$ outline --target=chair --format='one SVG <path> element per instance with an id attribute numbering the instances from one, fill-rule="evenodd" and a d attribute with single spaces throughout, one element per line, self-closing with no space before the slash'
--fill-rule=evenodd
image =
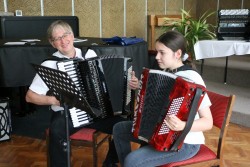
<path id="1" fill-rule="evenodd" d="M 150 31 L 149 44 L 149 50 L 155 50 L 155 29 L 156 27 L 165 26 L 169 24 L 171 24 L 172 21 L 176 21 L 180 19 L 181 19 L 181 15 L 148 15 L 148 23 L 150 27 Z M 165 18 L 170 18 L 172 19 L 168 21 L 169 23 L 166 22 Z"/>
<path id="2" fill-rule="evenodd" d="M 109 134 L 103 133 L 94 129 L 88 128 L 83 128 L 78 131 L 70 136 L 70 142 L 71 146 L 81 147 L 91 147 L 93 152 L 93 166 L 96 167 L 97 167 L 98 162 L 98 158 L 97 154 L 98 152 L 98 148 L 106 141 L 111 141 L 111 135 Z M 49 154 L 48 150 L 49 142 L 49 129 L 46 129 L 46 136 L 47 154 L 47 166 L 49 167 Z M 70 148 L 73 149 L 72 147 Z"/>
<path id="3" fill-rule="evenodd" d="M 206 167 L 223 166 L 223 148 L 228 128 L 233 106 L 235 101 L 235 95 L 226 96 L 216 93 L 209 91 L 208 90 L 208 95 L 212 103 L 212 106 L 210 107 L 213 119 L 213 125 L 218 128 L 219 128 L 219 133 L 217 149 L 217 154 L 205 145 L 201 145 L 199 152 L 193 157 L 189 159 L 184 161 L 176 162 L 161 166 L 162 167 L 175 167 L 179 166 L 192 167 Z"/>

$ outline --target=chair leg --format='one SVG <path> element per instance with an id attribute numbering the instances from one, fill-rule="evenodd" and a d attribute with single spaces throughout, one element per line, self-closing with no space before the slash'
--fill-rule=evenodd
<path id="1" fill-rule="evenodd" d="M 93 167 L 97 167 L 98 165 L 98 157 L 97 153 L 98 155 L 97 149 L 98 151 L 98 140 L 97 140 L 99 133 L 95 133 L 94 135 L 93 133 L 93 139 L 92 146 L 93 154 L 92 152 L 93 156 Z M 50 135 L 46 134 L 46 139 L 47 155 L 47 167 L 50 167 L 50 163 L 49 148 L 49 136 Z M 72 151 L 70 151 L 71 153 L 72 156 Z M 72 150 L 72 147 L 71 148 Z"/>
<path id="2" fill-rule="evenodd" d="M 50 160 L 49 156 L 50 158 L 49 153 L 49 137 L 50 136 L 46 135 L 46 145 L 47 151 L 46 149 L 47 153 L 47 167 L 50 167 Z"/>
<path id="3" fill-rule="evenodd" d="M 97 132 L 93 134 L 93 141 L 92 145 L 93 151 L 93 167 L 97 167 L 98 165 L 98 149 L 100 145 L 101 147 L 102 143 L 104 143 L 106 141 L 108 141 L 110 144 L 111 140 L 111 135 L 109 135 L 105 137 L 99 141 L 98 142 L 98 137 L 100 134 L 100 132 Z"/>
<path id="4" fill-rule="evenodd" d="M 97 149 L 98 149 L 97 142 L 97 136 L 95 133 L 93 136 L 93 144 L 92 142 L 93 146 L 92 145 L 93 153 L 93 167 L 97 167 L 98 162 Z"/>

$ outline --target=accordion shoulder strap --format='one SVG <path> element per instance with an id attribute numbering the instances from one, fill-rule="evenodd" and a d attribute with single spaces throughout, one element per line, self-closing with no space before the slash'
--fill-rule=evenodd
<path id="1" fill-rule="evenodd" d="M 180 67 L 171 71 L 174 73 L 181 71 L 191 70 L 196 71 L 196 70 L 188 65 L 184 65 Z"/>
<path id="2" fill-rule="evenodd" d="M 190 70 L 194 70 L 194 71 L 196 70 L 191 67 L 187 65 L 184 65 L 182 66 L 178 68 L 177 67 L 177 71 L 181 71 Z"/>
<path id="3" fill-rule="evenodd" d="M 61 58 L 54 56 L 50 56 L 44 60 L 43 61 L 43 62 L 48 61 L 59 61 L 68 60 L 65 58 Z"/>
<path id="4" fill-rule="evenodd" d="M 203 93 L 202 89 L 201 88 L 197 88 L 194 98 L 192 102 L 190 112 L 187 120 L 186 125 L 184 128 L 184 129 L 181 134 L 174 143 L 170 150 L 171 151 L 178 151 L 178 146 L 179 146 L 182 141 L 183 143 L 183 141 L 190 130 L 194 120 L 196 113 L 198 109 L 198 106 L 200 98 Z"/>

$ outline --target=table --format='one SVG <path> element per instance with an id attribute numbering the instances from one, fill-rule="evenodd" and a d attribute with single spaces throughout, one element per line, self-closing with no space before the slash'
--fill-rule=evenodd
<path id="1" fill-rule="evenodd" d="M 201 75 L 203 71 L 204 59 L 211 58 L 226 57 L 225 71 L 224 76 L 224 83 L 226 83 L 227 79 L 228 58 L 229 56 L 236 55 L 243 55 L 250 54 L 250 42 L 243 41 L 229 40 L 201 40 L 203 41 L 198 41 L 194 46 L 194 48 L 196 60 L 198 60 L 202 59 L 201 71 Z"/>
<path id="2" fill-rule="evenodd" d="M 20 88 L 20 98 L 21 108 L 27 108 L 24 96 L 25 96 L 28 87 L 31 83 L 36 73 L 30 63 L 40 64 L 51 55 L 56 51 L 49 43 L 46 39 L 41 39 L 33 45 L 3 45 L 7 42 L 19 41 L 21 40 L 11 40 L 13 41 L 0 40 L 0 88 L 4 90 L 7 88 Z M 149 67 L 148 47 L 147 43 L 143 42 L 131 45 L 126 46 L 116 45 L 110 45 L 106 43 L 100 38 L 92 38 L 86 37 L 83 38 L 79 37 L 79 39 L 87 39 L 83 42 L 79 42 L 75 43 L 76 47 L 81 49 L 84 54 L 88 48 L 92 49 L 96 52 L 98 56 L 107 55 L 117 55 L 123 57 L 129 57 L 133 59 L 133 69 L 136 73 L 136 76 L 139 77 L 144 67 Z"/>
<path id="3" fill-rule="evenodd" d="M 35 75 L 35 71 L 31 65 L 31 63 L 39 64 L 49 56 L 56 51 L 48 42 L 47 40 L 43 39 L 34 45 L 4 45 L 4 43 L 8 41 L 4 40 L 0 40 L 0 74 L 1 72 L 0 81 L 0 87 L 14 87 L 25 86 L 30 85 Z M 89 48 L 94 49 L 98 56 L 105 55 L 117 55 L 122 57 L 124 56 L 129 57 L 133 59 L 133 67 L 136 73 L 137 77 L 139 77 L 142 71 L 143 67 L 148 67 L 149 63 L 149 59 L 147 55 L 148 48 L 147 47 L 147 43 L 143 42 L 132 45 L 125 46 L 115 45 L 108 45 L 100 38 L 83 38 L 88 41 L 75 43 L 75 46 L 79 48 L 84 52 Z"/>

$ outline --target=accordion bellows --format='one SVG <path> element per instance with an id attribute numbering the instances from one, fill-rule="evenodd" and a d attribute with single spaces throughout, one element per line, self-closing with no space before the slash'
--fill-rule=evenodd
<path id="1" fill-rule="evenodd" d="M 168 115 L 176 115 L 180 119 L 185 121 L 189 120 L 192 122 L 200 103 L 204 96 L 205 87 L 188 81 L 171 73 L 166 72 L 157 70 L 144 69 L 142 73 L 141 78 L 140 88 L 138 92 L 137 99 L 137 103 L 135 108 L 133 124 L 132 132 L 135 137 L 140 139 L 154 146 L 154 148 L 160 151 L 167 151 L 172 150 L 172 147 L 181 135 L 183 139 L 174 150 L 176 151 L 180 149 L 183 143 L 184 138 L 183 137 L 184 133 L 181 131 L 177 132 L 170 129 L 164 122 L 165 117 Z M 194 105 L 195 111 L 193 115 L 191 121 L 189 118 L 190 109 L 192 108 L 192 105 Z M 198 88 L 201 92 L 198 99 L 196 95 Z M 189 130 L 185 130 L 186 135 Z M 194 96 L 196 98 L 195 103 L 194 100 Z"/>

